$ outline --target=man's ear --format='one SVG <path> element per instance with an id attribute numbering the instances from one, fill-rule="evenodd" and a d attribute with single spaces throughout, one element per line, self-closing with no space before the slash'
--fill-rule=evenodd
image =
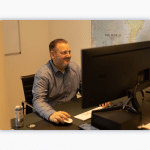
<path id="1" fill-rule="evenodd" d="M 50 56 L 53 60 L 54 58 L 54 51 L 50 51 Z"/>

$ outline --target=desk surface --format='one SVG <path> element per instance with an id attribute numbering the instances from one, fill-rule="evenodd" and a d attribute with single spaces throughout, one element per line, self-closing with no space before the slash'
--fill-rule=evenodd
<path id="1" fill-rule="evenodd" d="M 24 116 L 24 126 L 20 128 L 16 128 L 15 125 L 15 118 L 11 119 L 11 127 L 12 129 L 25 130 L 61 130 L 75 130 L 79 129 L 78 126 L 85 123 L 91 123 L 91 119 L 84 121 L 74 118 L 74 116 L 84 112 L 92 109 L 96 107 L 86 108 L 88 109 L 82 109 L 81 106 L 81 102 L 82 98 L 78 98 L 78 99 L 75 98 L 68 102 L 63 103 L 59 105 L 54 106 L 53 108 L 57 111 L 64 111 L 68 112 L 71 116 L 72 120 L 73 118 L 73 122 L 71 125 L 65 124 L 66 125 L 59 124 L 57 125 L 53 123 L 47 121 L 37 116 L 33 113 L 32 113 L 25 115 Z M 142 103 L 141 98 L 141 97 L 139 93 L 138 92 L 137 97 L 141 108 L 147 122 L 148 124 L 150 121 L 150 94 L 147 94 L 144 101 Z M 26 126 L 30 124 L 34 124 L 37 126 L 34 128 L 30 128 Z M 122 100 L 124 100 L 123 99 L 119 99 Z M 123 98 L 125 99 L 127 98 Z"/>
<path id="2" fill-rule="evenodd" d="M 56 111 L 65 111 L 70 114 L 72 119 L 73 119 L 73 123 L 71 124 L 59 124 L 57 125 L 53 123 L 47 121 L 37 116 L 33 113 L 32 113 L 25 115 L 24 116 L 24 126 L 20 128 L 16 128 L 15 125 L 15 118 L 11 119 L 11 127 L 12 129 L 25 130 L 49 130 L 67 130 L 75 130 L 79 129 L 78 126 L 84 123 L 91 123 L 91 119 L 84 121 L 74 118 L 75 115 L 82 113 L 91 109 L 96 108 L 94 107 L 89 108 L 85 109 L 82 109 L 81 106 L 81 102 L 82 98 L 77 98 L 79 99 L 74 98 L 76 99 L 72 99 L 71 101 L 60 104 L 53 107 Z M 34 128 L 30 128 L 26 126 L 30 124 L 34 124 L 37 126 Z"/>

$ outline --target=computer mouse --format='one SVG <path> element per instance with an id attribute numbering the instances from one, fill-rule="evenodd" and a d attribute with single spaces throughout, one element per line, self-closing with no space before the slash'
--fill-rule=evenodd
<path id="1" fill-rule="evenodd" d="M 74 121 L 70 118 L 67 119 L 69 120 L 64 120 L 65 123 L 72 123 Z"/>

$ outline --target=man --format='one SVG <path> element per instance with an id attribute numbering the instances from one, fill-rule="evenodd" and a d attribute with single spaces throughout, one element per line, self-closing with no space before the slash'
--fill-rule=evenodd
<path id="1" fill-rule="evenodd" d="M 76 63 L 70 62 L 71 56 L 71 51 L 69 45 L 67 41 L 63 39 L 56 39 L 50 43 L 49 48 L 50 52 L 51 60 L 49 61 L 43 66 L 39 69 L 35 76 L 34 81 L 32 93 L 33 93 L 33 104 L 34 110 L 38 112 L 42 117 L 53 122 L 57 123 L 62 122 L 60 123 L 64 123 L 64 120 L 69 120 L 67 119 L 71 116 L 66 112 L 62 111 L 55 111 L 52 106 L 65 102 L 69 101 L 73 98 L 75 97 L 79 90 L 80 94 L 81 92 L 81 71 L 79 67 Z"/>

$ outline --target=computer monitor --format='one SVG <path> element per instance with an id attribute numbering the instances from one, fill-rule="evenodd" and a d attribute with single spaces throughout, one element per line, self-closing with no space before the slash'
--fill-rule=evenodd
<path id="1" fill-rule="evenodd" d="M 150 86 L 150 41 L 143 42 L 133 43 L 118 45 L 101 47 L 94 48 L 90 48 L 81 50 L 82 72 L 82 108 L 87 108 L 111 101 L 118 99 L 127 95 L 127 93 L 133 94 L 138 91 Z M 140 110 L 138 103 L 134 97 L 133 102 L 135 108 Z"/>

